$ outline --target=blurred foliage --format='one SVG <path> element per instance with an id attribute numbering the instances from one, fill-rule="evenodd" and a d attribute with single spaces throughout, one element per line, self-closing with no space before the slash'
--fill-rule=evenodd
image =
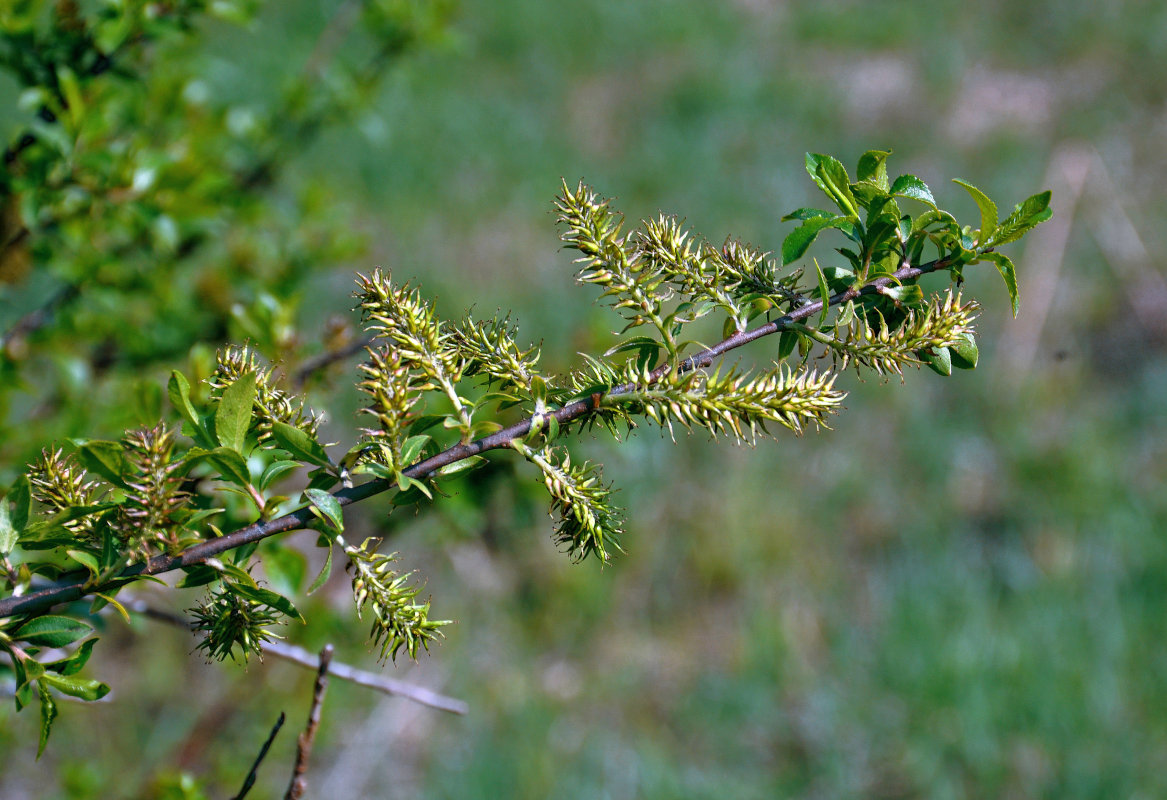
<path id="1" fill-rule="evenodd" d="M 1163 545 L 1167 370 L 1162 283 L 1164 172 L 1161 160 L 1165 9 L 1146 4 L 776 3 L 508 3 L 468 4 L 456 24 L 459 48 L 411 60 L 371 98 L 368 111 L 290 156 L 284 174 L 341 188 L 341 233 L 367 233 L 371 256 L 438 288 L 442 307 L 508 305 L 551 360 L 607 338 L 607 321 L 560 296 L 567 283 L 541 215 L 561 176 L 588 178 L 616 192 L 629 214 L 686 210 L 694 227 L 775 242 L 778 212 L 810 199 L 795 161 L 807 149 L 855 153 L 873 140 L 895 149 L 909 170 L 930 180 L 957 173 L 1004 197 L 1044 184 L 1055 188 L 1056 221 L 1016 258 L 1025 301 L 1019 320 L 982 318 L 980 371 L 953 384 L 908 375 L 906 392 L 848 384 L 865 413 L 840 416 L 832 434 L 746 452 L 639 436 L 601 455 L 623 488 L 630 554 L 598 575 L 560 562 L 510 465 L 479 470 L 437 516 L 380 522 L 375 502 L 365 524 L 404 551 L 459 614 L 459 625 L 425 667 L 431 680 L 472 703 L 468 720 L 439 717 L 335 683 L 311 777 L 323 795 L 715 797 L 822 796 L 926 797 L 1159 795 L 1166 789 L 1157 764 L 1167 746 L 1167 652 L 1162 644 L 1167 550 Z M 64 714 L 47 755 L 55 785 L 30 768 L 35 719 L 4 717 L 0 741 L 8 754 L 0 785 L 3 796 L 193 796 L 187 774 L 233 790 L 288 696 L 306 699 L 311 676 L 283 663 L 255 664 L 242 676 L 188 657 L 188 634 L 110 620 L 111 654 L 91 668 L 134 681 L 134 699 Z M 319 31 L 319 4 L 266 6 L 252 29 L 219 28 L 183 63 L 205 80 L 210 103 L 255 101 L 287 80 L 289 51 L 307 53 Z M 24 451 L 58 435 L 116 435 L 135 394 L 89 390 L 85 350 L 62 337 L 27 385 L 74 387 L 59 403 L 78 419 L 62 431 L 56 406 L 13 405 L 8 420 Z M 319 336 L 352 287 L 350 264 L 307 277 L 297 328 Z M 365 630 L 348 630 L 347 586 L 319 593 L 338 621 L 304 646 L 335 640 L 344 659 L 360 659 Z M 37 284 L 35 274 L 4 295 L 4 326 L 51 297 L 61 283 Z M 291 737 L 273 749 L 271 764 L 290 762 Z M 5 112 L 7 142 L 29 123 Z M 175 675 L 199 705 L 174 702 Z"/>

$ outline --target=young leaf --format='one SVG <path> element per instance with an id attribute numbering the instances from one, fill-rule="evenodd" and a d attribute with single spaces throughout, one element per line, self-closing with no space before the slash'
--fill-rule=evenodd
<path id="1" fill-rule="evenodd" d="M 74 549 L 67 549 L 65 553 L 75 561 L 82 565 L 95 577 L 100 573 L 100 567 L 96 556 L 90 552 Z"/>
<path id="2" fill-rule="evenodd" d="M 172 371 L 168 384 L 168 395 L 172 405 L 186 421 L 190 423 L 195 429 L 200 429 L 202 425 L 201 421 L 190 399 L 190 387 L 189 383 L 183 374 L 177 371 Z"/>
<path id="3" fill-rule="evenodd" d="M 444 479 L 455 476 L 460 473 L 474 468 L 487 460 L 482 456 L 474 455 L 443 466 L 433 473 L 433 477 Z"/>
<path id="4" fill-rule="evenodd" d="M 931 352 L 926 351 L 920 354 L 920 358 L 934 371 L 942 376 L 946 377 L 950 376 L 952 371 L 951 355 L 948 347 L 940 347 Z"/>
<path id="5" fill-rule="evenodd" d="M 326 560 L 319 573 L 313 581 L 306 592 L 307 595 L 311 595 L 326 583 L 331 574 L 333 549 L 331 541 L 329 542 L 327 548 Z"/>
<path id="6" fill-rule="evenodd" d="M 12 638 L 17 641 L 23 641 L 35 646 L 52 647 L 63 647 L 85 637 L 93 632 L 93 628 L 87 624 L 67 617 L 54 615 L 44 615 L 27 621 L 12 633 Z"/>
<path id="7" fill-rule="evenodd" d="M 402 442 L 400 451 L 401 467 L 407 467 L 413 464 L 421 454 L 424 448 L 433 438 L 427 435 L 415 435 L 408 438 Z"/>
<path id="8" fill-rule="evenodd" d="M 802 220 L 810 219 L 816 217 L 832 217 L 836 215 L 821 209 L 802 207 L 781 217 L 781 221 L 787 221 L 795 219 Z"/>
<path id="9" fill-rule="evenodd" d="M 890 194 L 920 201 L 926 203 L 934 209 L 937 208 L 934 198 L 927 184 L 917 176 L 911 175 L 901 175 L 891 184 Z"/>
<path id="10" fill-rule="evenodd" d="M 832 227 L 838 228 L 847 221 L 844 217 L 814 217 L 804 221 L 802 225 L 795 229 L 784 239 L 782 247 L 783 267 L 798 259 L 806 252 L 822 230 Z"/>
<path id="11" fill-rule="evenodd" d="M 850 180 L 845 168 L 838 160 L 828 155 L 807 153 L 806 158 L 806 169 L 817 184 L 850 220 L 858 220 L 858 211 L 855 198 L 850 189 Z"/>
<path id="12" fill-rule="evenodd" d="M 979 358 L 979 352 L 974 333 L 963 333 L 958 337 L 958 341 L 950 346 L 951 360 L 953 367 L 969 370 L 976 368 Z"/>
<path id="13" fill-rule="evenodd" d="M 332 468 L 332 464 L 322 445 L 306 432 L 294 426 L 278 421 L 272 421 L 271 426 L 272 437 L 280 448 L 286 450 L 295 458 L 323 467 Z"/>
<path id="14" fill-rule="evenodd" d="M 778 360 L 781 361 L 790 356 L 793 352 L 798 340 L 798 334 L 793 330 L 787 329 L 782 331 L 779 337 L 778 352 Z"/>
<path id="15" fill-rule="evenodd" d="M 334 496 L 322 490 L 309 488 L 304 491 L 304 495 L 314 508 L 319 511 L 322 518 L 330 522 L 337 531 L 343 531 L 344 527 L 342 507 Z"/>
<path id="16" fill-rule="evenodd" d="M 303 623 L 305 622 L 304 618 L 291 602 L 284 596 L 276 592 L 251 585 L 225 581 L 224 586 L 229 591 L 251 601 L 266 605 L 279 611 L 284 615 Z"/>
<path id="17" fill-rule="evenodd" d="M 879 293 L 890 298 L 898 303 L 902 303 L 911 307 L 918 307 L 922 305 L 924 301 L 923 291 L 920 286 L 913 284 L 903 284 L 878 288 Z"/>
<path id="18" fill-rule="evenodd" d="M 254 371 L 247 371 L 224 390 L 215 412 L 215 431 L 217 439 L 222 446 L 242 454 L 246 436 L 250 424 L 257 391 L 256 375 Z"/>
<path id="19" fill-rule="evenodd" d="M 888 188 L 888 179 L 886 165 L 886 160 L 892 151 L 871 150 L 866 152 L 860 157 L 857 168 L 857 181 L 870 181 L 885 192 Z"/>
<path id="20" fill-rule="evenodd" d="M 989 245 L 995 247 L 1017 240 L 1038 224 L 1047 220 L 1053 215 L 1049 205 L 1053 194 L 1048 190 L 1031 196 L 1016 206 L 1013 211 L 1001 224 Z"/>
<path id="21" fill-rule="evenodd" d="M 1019 306 L 1019 300 L 1015 266 L 1009 257 L 997 252 L 985 253 L 983 257 L 994 262 L 1004 281 L 1011 301 L 1013 315 L 1016 319 Z"/>
<path id="22" fill-rule="evenodd" d="M 90 702 L 98 700 L 108 694 L 109 686 L 101 682 L 91 679 L 85 679 L 48 672 L 41 679 L 42 684 L 46 682 L 62 693 Z"/>
<path id="23" fill-rule="evenodd" d="M 58 714 L 56 705 L 50 694 L 46 685 L 38 680 L 37 685 L 41 711 L 41 724 L 37 755 L 38 761 L 46 747 L 52 724 Z"/>
<path id="24" fill-rule="evenodd" d="M 998 211 L 995 203 L 978 188 L 962 180 L 954 179 L 954 182 L 966 189 L 977 205 L 981 216 L 981 224 L 980 233 L 977 239 L 977 244 L 982 245 L 991 240 L 998 227 Z"/>
<path id="25" fill-rule="evenodd" d="M 270 463 L 264 470 L 257 484 L 257 489 L 264 490 L 278 480 L 286 473 L 299 467 L 300 465 L 298 461 L 281 460 Z"/>
<path id="26" fill-rule="evenodd" d="M 24 526 L 17 526 L 14 521 L 15 512 L 11 497 L 12 491 L 0 503 L 0 557 L 7 556 L 16 545 Z"/>
<path id="27" fill-rule="evenodd" d="M 201 454 L 217 468 L 222 478 L 240 486 L 247 486 L 250 482 L 250 472 L 246 460 L 237 450 L 224 447 L 219 447 Z"/>
<path id="28" fill-rule="evenodd" d="M 44 664 L 45 670 L 68 676 L 75 674 L 83 668 L 89 659 L 94 647 L 99 640 L 99 636 L 85 640 L 73 653 L 64 659 Z"/>

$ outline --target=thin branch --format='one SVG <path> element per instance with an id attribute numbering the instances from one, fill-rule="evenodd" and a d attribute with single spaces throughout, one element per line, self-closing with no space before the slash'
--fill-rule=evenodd
<path id="1" fill-rule="evenodd" d="M 438 710 L 460 715 L 468 714 L 469 706 L 465 701 L 444 695 L 426 688 L 358 668 L 343 662 L 331 660 L 328 672 L 335 677 L 392 696 L 396 696 Z M 318 669 L 319 661 L 318 656 L 301 647 L 276 640 L 262 642 L 260 646 L 263 653 L 311 669 Z M 149 606 L 144 602 L 135 600 L 124 604 L 129 610 L 155 620 L 190 630 L 191 622 L 183 616 Z"/>
<path id="2" fill-rule="evenodd" d="M 257 771 L 260 765 L 265 758 L 276 736 L 282 727 L 286 719 L 285 713 L 281 712 L 268 738 L 263 745 L 245 780 L 244 784 L 239 793 L 232 798 L 232 800 L 242 800 L 254 785 L 257 778 Z"/>
<path id="3" fill-rule="evenodd" d="M 77 284 L 71 283 L 62 287 L 40 306 L 24 315 L 0 336 L 0 350 L 8 347 L 9 343 L 17 339 L 22 339 L 51 322 L 56 312 L 79 296 L 80 290 Z M 23 234 L 27 235 L 26 229 Z"/>
<path id="4" fill-rule="evenodd" d="M 283 533 L 310 527 L 317 519 L 309 506 L 273 520 L 258 522 L 217 538 L 199 543 L 176 555 L 161 555 L 127 568 L 113 579 L 118 581 L 141 575 L 158 575 L 178 569 L 204 564 L 207 560 L 239 547 Z M 423 480 L 440 468 L 487 451 L 509 447 L 512 440 L 525 438 L 536 419 L 534 415 L 482 438 L 453 446 L 404 470 L 406 477 Z M 686 359 L 677 368 L 682 373 L 711 365 L 714 360 L 728 352 L 761 338 L 783 331 L 792 324 L 822 312 L 822 299 L 805 304 L 778 319 L 752 329 L 737 332 L 716 345 Z M 88 585 L 85 573 L 70 573 L 67 580 L 22 596 L 0 599 L 0 618 L 23 614 L 32 614 L 61 603 L 73 601 L 104 588 Z M 831 296 L 826 303 L 835 306 L 863 296 L 877 293 L 883 288 L 948 268 L 950 260 L 940 259 L 918 266 L 905 266 L 891 274 Z M 341 506 L 346 506 L 395 488 L 396 481 L 378 479 L 363 484 L 338 490 L 333 495 Z M 594 401 L 588 398 L 574 401 L 542 417 L 554 417 L 561 425 L 592 414 L 596 408 Z M 611 388 L 606 396 L 620 396 L 639 388 L 630 383 Z M 666 364 L 651 374 L 649 384 L 657 381 L 671 369 Z"/>
<path id="5" fill-rule="evenodd" d="M 443 695 L 423 687 L 397 680 L 384 677 L 376 673 L 362 670 L 345 663 L 333 662 L 330 668 L 330 674 L 340 679 L 393 696 L 398 696 L 434 709 L 464 716 L 469 710 L 469 705 L 464 701 Z M 315 666 L 315 660 L 310 652 L 300 647 L 282 642 L 264 642 L 264 652 L 306 667 Z"/>
<path id="6" fill-rule="evenodd" d="M 297 739 L 297 755 L 293 770 L 293 776 L 285 796 L 285 800 L 301 800 L 307 787 L 306 773 L 310 755 L 319 726 L 324 696 L 327 689 L 329 668 L 333 653 L 333 644 L 326 644 L 319 654 L 319 665 L 314 685 L 312 702 L 306 728 Z"/>
<path id="7" fill-rule="evenodd" d="M 325 368 L 336 362 L 347 358 L 361 351 L 375 341 L 374 337 L 367 336 L 356 339 L 340 348 L 326 351 L 304 361 L 294 373 L 292 379 L 293 388 L 297 390 L 302 389 L 308 378 L 315 372 Z"/>

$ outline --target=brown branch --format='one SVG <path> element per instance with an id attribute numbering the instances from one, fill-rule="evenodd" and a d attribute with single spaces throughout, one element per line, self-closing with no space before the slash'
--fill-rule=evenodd
<path id="1" fill-rule="evenodd" d="M 13 340 L 23 339 L 51 322 L 55 316 L 56 312 L 79 296 L 80 290 L 77 284 L 71 283 L 62 287 L 40 306 L 24 315 L 0 336 L 0 350 L 6 349 Z M 27 228 L 21 233 L 27 237 Z"/>
<path id="2" fill-rule="evenodd" d="M 309 527 L 318 519 L 309 506 L 274 520 L 258 522 L 217 538 L 202 542 L 176 555 L 161 555 L 123 570 L 114 580 L 143 575 L 156 575 L 204 563 L 209 559 L 234 549 L 275 535 Z M 404 470 L 405 476 L 422 480 L 442 467 L 491 450 L 509 447 L 511 440 L 525 438 L 537 417 L 532 416 L 477 440 L 453 446 Z M 737 332 L 716 345 L 684 360 L 678 368 L 681 373 L 708 366 L 717 358 L 728 352 L 758 339 L 784 330 L 791 325 L 821 312 L 824 304 L 821 299 L 803 305 L 779 318 L 752 329 Z M 58 604 L 74 601 L 103 587 L 88 586 L 82 574 L 69 574 L 68 580 L 22 596 L 0 599 L 0 618 L 22 614 L 32 614 Z M 827 302 L 830 307 L 861 297 L 877 293 L 883 288 L 948 268 L 951 262 L 945 258 L 917 266 L 905 266 L 893 273 L 831 296 Z M 333 495 L 343 507 L 397 487 L 396 482 L 379 479 L 361 485 L 338 490 Z M 561 425 L 582 418 L 596 410 L 590 397 L 573 401 L 545 416 L 555 418 Z M 638 385 L 630 383 L 609 389 L 607 396 L 620 396 L 636 389 Z M 657 381 L 670 370 L 666 364 L 652 373 L 650 383 Z"/>
<path id="3" fill-rule="evenodd" d="M 340 679 L 393 696 L 398 696 L 434 709 L 461 715 L 468 713 L 469 707 L 465 701 L 449 697 L 416 685 L 384 677 L 375 673 L 358 669 L 348 664 L 333 661 L 329 669 L 330 674 Z M 316 660 L 308 650 L 282 642 L 270 641 L 262 645 L 264 652 L 306 667 L 316 667 Z"/>
<path id="4" fill-rule="evenodd" d="M 355 354 L 372 344 L 375 338 L 371 336 L 366 336 L 354 340 L 339 348 L 326 351 L 304 361 L 294 373 L 292 377 L 292 384 L 294 389 L 298 390 L 302 389 L 307 380 L 313 373 Z"/>
<path id="5" fill-rule="evenodd" d="M 298 738 L 296 759 L 293 769 L 293 776 L 285 796 L 285 800 L 301 800 L 307 787 L 306 773 L 309 759 L 319 725 L 324 696 L 327 691 L 329 667 L 333 653 L 333 646 L 327 643 L 319 654 L 319 665 L 313 691 L 313 697 L 307 724 L 305 729 Z"/>
<path id="6" fill-rule="evenodd" d="M 379 674 L 359 669 L 348 664 L 332 660 L 329 667 L 329 673 L 337 678 L 393 696 L 397 696 L 434 709 L 460 715 L 468 714 L 469 706 L 466 702 L 411 683 L 384 677 Z M 311 669 L 318 669 L 320 657 L 303 648 L 277 640 L 260 642 L 262 653 Z M 149 606 L 140 600 L 123 603 L 129 610 L 155 620 L 186 629 L 191 629 L 191 622 L 183 616 Z"/>
<path id="7" fill-rule="evenodd" d="M 282 727 L 286 719 L 285 713 L 281 712 L 268 738 L 263 745 L 256 759 L 251 768 L 239 793 L 232 798 L 232 800 L 242 800 L 254 785 L 257 778 L 257 771 L 260 765 L 265 758 L 276 736 Z"/>

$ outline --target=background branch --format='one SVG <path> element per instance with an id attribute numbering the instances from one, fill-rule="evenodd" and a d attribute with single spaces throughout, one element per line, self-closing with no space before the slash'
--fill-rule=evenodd
<path id="1" fill-rule="evenodd" d="M 257 778 L 257 771 L 260 765 L 265 758 L 276 736 L 286 720 L 286 714 L 281 712 L 275 724 L 251 768 L 239 793 L 232 798 L 232 800 L 242 800 L 254 785 Z"/>
<path id="2" fill-rule="evenodd" d="M 399 697 L 438 710 L 460 715 L 468 714 L 469 706 L 466 702 L 411 683 L 384 677 L 379 674 L 357 668 L 349 664 L 331 659 L 329 663 L 329 673 L 340 679 L 393 696 Z M 263 641 L 260 646 L 263 653 L 311 669 L 319 668 L 319 656 L 301 647 L 277 640 Z M 154 620 L 187 629 L 191 628 L 191 622 L 183 616 L 152 607 L 138 599 L 124 604 L 126 608 Z"/>
<path id="3" fill-rule="evenodd" d="M 307 724 L 305 729 L 298 738 L 297 756 L 293 769 L 293 776 L 285 796 L 285 800 L 299 800 L 303 797 L 307 784 L 306 779 L 307 765 L 319 725 L 324 696 L 327 691 L 329 667 L 333 653 L 333 646 L 326 643 L 319 655 L 319 665 L 313 691 L 313 697 Z"/>

